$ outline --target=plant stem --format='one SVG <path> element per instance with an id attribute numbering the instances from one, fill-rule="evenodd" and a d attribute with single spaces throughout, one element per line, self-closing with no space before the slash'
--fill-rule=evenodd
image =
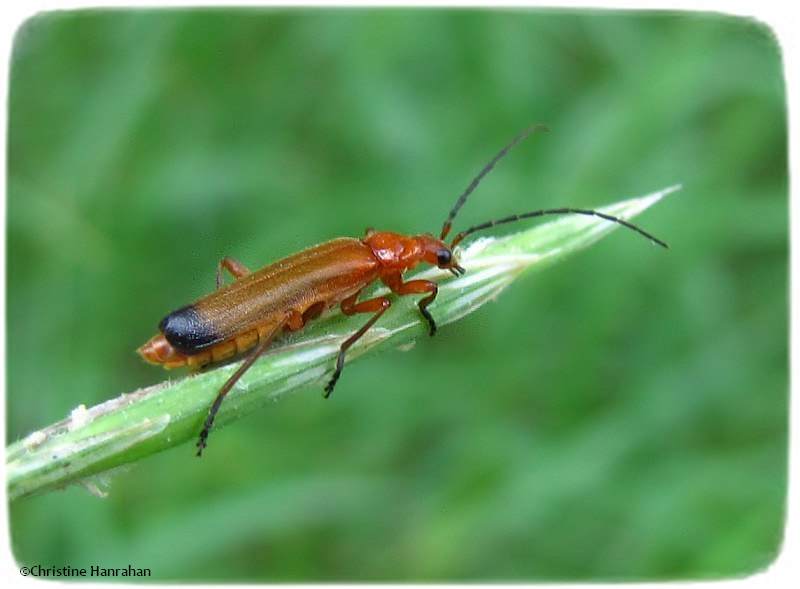
<path id="1" fill-rule="evenodd" d="M 8 491 L 11 500 L 78 482 L 100 494 L 91 477 L 188 441 L 194 443 L 214 397 L 238 364 L 231 364 L 201 374 L 170 381 L 125 394 L 88 409 L 81 405 L 68 418 L 36 432 L 7 448 Z M 429 308 L 440 326 L 461 318 L 495 297 L 524 271 L 543 268 L 593 243 L 621 226 L 599 218 L 571 215 L 501 238 L 478 238 L 460 253 L 460 264 L 467 269 L 467 275 L 454 279 L 440 269 L 431 269 L 418 276 L 442 281 L 436 302 Z M 339 344 L 363 324 L 363 317 L 346 317 L 336 313 L 315 322 L 299 333 L 281 339 L 243 376 L 223 404 L 216 420 L 216 428 L 251 412 L 281 395 L 321 381 L 332 370 Z M 348 351 L 347 362 L 374 350 L 406 344 L 428 332 L 419 314 L 415 297 L 401 297 L 371 330 Z M 680 186 L 674 186 L 656 193 L 605 207 L 599 211 L 625 219 L 631 219 Z M 640 238 L 631 232 L 630 239 Z"/>

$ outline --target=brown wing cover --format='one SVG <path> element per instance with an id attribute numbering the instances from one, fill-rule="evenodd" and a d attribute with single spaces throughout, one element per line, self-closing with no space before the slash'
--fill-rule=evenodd
<path id="1" fill-rule="evenodd" d="M 202 320 L 211 326 L 218 342 L 230 339 L 240 333 L 283 320 L 286 310 L 293 309 L 302 314 L 317 303 L 313 311 L 317 313 L 321 310 L 319 302 L 327 308 L 337 304 L 377 278 L 379 264 L 368 246 L 355 238 L 339 238 L 315 246 L 278 261 L 238 280 L 195 302 L 192 306 Z"/>

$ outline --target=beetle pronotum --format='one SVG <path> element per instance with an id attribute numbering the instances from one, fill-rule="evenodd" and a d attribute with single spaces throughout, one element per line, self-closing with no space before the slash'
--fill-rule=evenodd
<path id="1" fill-rule="evenodd" d="M 403 274 L 421 263 L 433 265 L 459 276 L 466 271 L 457 262 L 453 249 L 465 238 L 477 232 L 499 225 L 534 217 L 569 214 L 591 215 L 619 224 L 666 248 L 667 244 L 637 226 L 619 218 L 593 210 L 567 207 L 531 211 L 481 223 L 457 233 L 449 245 L 445 242 L 458 212 L 486 174 L 518 143 L 534 132 L 547 130 L 544 126 L 535 125 L 520 133 L 491 160 L 470 183 L 450 211 L 437 238 L 430 234 L 410 236 L 392 232 L 368 230 L 363 239 L 337 238 L 312 247 L 253 272 L 233 258 L 225 257 L 217 264 L 216 291 L 167 315 L 158 325 L 160 332 L 138 349 L 138 353 L 149 362 L 171 368 L 186 366 L 197 369 L 248 352 L 246 359 L 221 388 L 209 410 L 197 444 L 197 456 L 201 455 L 220 405 L 231 388 L 269 346 L 274 337 L 281 331 L 296 331 L 327 309 L 339 305 L 343 314 L 372 313 L 366 323 L 341 344 L 333 373 L 325 387 L 325 398 L 329 397 L 341 375 L 347 350 L 372 327 L 391 306 L 391 299 L 385 295 L 358 302 L 362 289 L 379 279 L 396 295 L 424 295 L 417 305 L 433 336 L 436 331 L 436 323 L 428 308 L 438 293 L 437 282 L 421 279 L 403 280 Z M 227 270 L 235 279 L 230 285 L 222 285 L 222 270 Z"/>

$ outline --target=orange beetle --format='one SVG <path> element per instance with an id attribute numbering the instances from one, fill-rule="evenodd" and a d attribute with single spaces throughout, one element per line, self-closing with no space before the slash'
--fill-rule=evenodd
<path id="1" fill-rule="evenodd" d="M 535 131 L 547 129 L 538 124 L 519 134 L 484 167 L 458 199 L 444 223 L 439 238 L 429 234 L 411 236 L 390 232 L 368 230 L 364 239 L 338 238 L 312 247 L 253 272 L 229 256 L 221 260 L 217 269 L 217 291 L 171 313 L 159 323 L 159 333 L 139 348 L 138 352 L 146 361 L 169 368 L 185 366 L 199 368 L 250 351 L 246 359 L 222 387 L 210 408 L 197 442 L 198 456 L 202 454 L 216 414 L 225 396 L 281 331 L 296 331 L 328 309 L 339 305 L 343 314 L 372 313 L 372 317 L 340 346 L 334 371 L 324 390 L 327 399 L 341 375 L 347 350 L 374 325 L 392 304 L 386 295 L 358 302 L 363 289 L 378 279 L 398 295 L 425 294 L 417 304 L 432 336 L 436 331 L 436 322 L 427 307 L 436 299 L 438 284 L 428 280 L 403 280 L 404 273 L 422 263 L 448 270 L 457 276 L 466 272 L 457 262 L 452 250 L 468 235 L 498 225 L 546 215 L 577 214 L 596 216 L 632 229 L 660 246 L 667 247 L 665 243 L 627 221 L 594 210 L 571 208 L 545 209 L 514 215 L 473 226 L 457 234 L 449 245 L 444 241 L 459 210 L 482 179 L 511 148 Z M 222 286 L 222 269 L 226 270 L 236 279 L 230 285 Z"/>

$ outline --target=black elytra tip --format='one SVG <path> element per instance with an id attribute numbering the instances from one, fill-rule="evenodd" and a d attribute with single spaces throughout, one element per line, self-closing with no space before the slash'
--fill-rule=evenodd
<path id="1" fill-rule="evenodd" d="M 189 354 L 197 352 L 218 342 L 222 339 L 213 327 L 197 310 L 193 305 L 188 305 L 168 314 L 159 324 L 159 328 L 169 343 L 178 351 Z"/>

